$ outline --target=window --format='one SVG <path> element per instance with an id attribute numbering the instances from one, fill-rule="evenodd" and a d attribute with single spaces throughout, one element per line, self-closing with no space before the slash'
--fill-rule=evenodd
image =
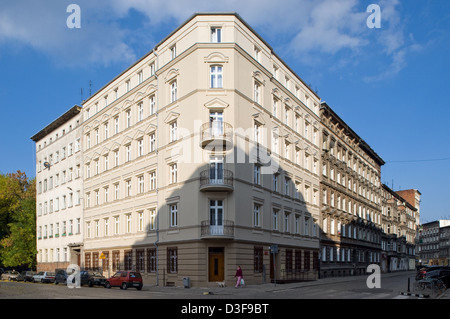
<path id="1" fill-rule="evenodd" d="M 156 188 L 156 171 L 151 171 L 149 175 L 150 175 L 150 190 L 155 190 Z"/>
<path id="2" fill-rule="evenodd" d="M 119 194 L 120 189 L 119 187 L 119 183 L 115 183 L 117 184 L 114 184 L 114 200 L 118 200 L 120 197 L 120 192 Z"/>
<path id="3" fill-rule="evenodd" d="M 104 234 L 102 235 L 106 236 L 109 236 L 109 218 L 105 218 L 103 222 L 104 228 Z"/>
<path id="4" fill-rule="evenodd" d="M 177 99 L 177 81 L 173 81 L 170 85 L 170 101 L 171 103 L 176 101 Z"/>
<path id="5" fill-rule="evenodd" d="M 177 122 L 175 121 L 170 124 L 170 142 L 173 142 L 177 140 Z"/>
<path id="6" fill-rule="evenodd" d="M 155 114 L 156 110 L 156 102 L 155 95 L 153 95 L 149 98 L 150 106 L 150 115 Z"/>
<path id="7" fill-rule="evenodd" d="M 144 176 L 142 175 L 143 176 L 139 176 L 138 179 L 138 192 L 140 193 L 144 193 Z"/>
<path id="8" fill-rule="evenodd" d="M 255 246 L 254 249 L 254 272 L 258 273 L 262 273 L 263 271 L 263 247 L 261 246 Z"/>
<path id="9" fill-rule="evenodd" d="M 253 221 L 253 226 L 256 227 L 261 227 L 261 205 L 259 204 L 254 204 Z"/>
<path id="10" fill-rule="evenodd" d="M 210 86 L 212 88 L 222 88 L 223 86 L 223 70 L 222 66 L 211 66 L 210 69 L 210 81 L 211 79 Z"/>
<path id="11" fill-rule="evenodd" d="M 150 136 L 150 152 L 154 152 L 156 149 L 156 138 L 155 133 L 151 133 Z"/>
<path id="12" fill-rule="evenodd" d="M 127 214 L 126 217 L 126 231 L 127 233 L 131 233 L 132 231 L 132 218 L 131 214 Z"/>
<path id="13" fill-rule="evenodd" d="M 272 215 L 272 229 L 277 231 L 279 226 L 278 227 L 279 222 L 278 220 L 279 216 L 277 215 L 279 215 L 279 211 L 276 209 L 274 209 Z"/>
<path id="14" fill-rule="evenodd" d="M 144 116 L 143 102 L 142 104 L 142 102 L 138 104 L 138 121 L 142 121 Z"/>
<path id="15" fill-rule="evenodd" d="M 178 269 L 177 250 L 177 248 L 167 248 L 167 257 L 168 255 L 167 262 L 168 263 L 167 268 L 169 273 L 177 273 Z"/>
<path id="16" fill-rule="evenodd" d="M 143 73 L 141 70 L 138 74 L 138 82 L 140 85 L 143 81 Z"/>
<path id="17" fill-rule="evenodd" d="M 175 45 L 171 47 L 170 50 L 171 58 L 172 60 L 176 58 L 176 53 L 177 55 L 176 50 L 176 45 Z"/>
<path id="18" fill-rule="evenodd" d="M 119 216 L 115 216 L 114 219 L 114 233 L 115 235 L 119 234 L 120 228 L 120 221 Z"/>
<path id="19" fill-rule="evenodd" d="M 260 49 L 256 47 L 254 47 L 254 57 L 256 61 L 260 62 Z"/>
<path id="20" fill-rule="evenodd" d="M 144 143 L 142 138 L 137 141 L 138 147 L 138 155 L 139 157 L 144 155 Z"/>
<path id="21" fill-rule="evenodd" d="M 125 146 L 126 148 L 126 160 L 127 162 L 131 160 L 131 144 L 129 144 Z"/>
<path id="22" fill-rule="evenodd" d="M 150 230 L 155 230 L 156 228 L 156 211 L 155 209 L 151 209 L 150 212 L 150 220 L 148 228 Z"/>
<path id="23" fill-rule="evenodd" d="M 261 185 L 261 166 L 257 164 L 255 164 L 254 167 L 254 184 L 259 185 Z"/>
<path id="24" fill-rule="evenodd" d="M 178 208 L 176 204 L 174 204 L 169 206 L 170 214 L 170 227 L 177 227 L 178 225 Z"/>
<path id="25" fill-rule="evenodd" d="M 261 104 L 261 100 L 260 102 L 261 96 L 260 98 L 261 92 L 261 88 L 259 83 L 255 81 L 254 86 L 254 101 L 257 103 Z"/>
<path id="26" fill-rule="evenodd" d="M 129 109 L 127 110 L 126 111 L 126 128 L 132 127 L 131 126 L 131 110 Z"/>
<path id="27" fill-rule="evenodd" d="M 129 196 L 131 196 L 131 179 L 130 179 L 126 181 L 126 194 L 127 198 Z"/>
<path id="28" fill-rule="evenodd" d="M 119 118 L 117 115 L 114 119 L 114 134 L 120 133 L 119 132 Z"/>
<path id="29" fill-rule="evenodd" d="M 218 27 L 212 27 L 211 30 L 211 42 L 216 43 L 221 43 L 222 38 L 222 34 L 221 34 L 222 29 Z"/>
<path id="30" fill-rule="evenodd" d="M 177 164 L 175 163 L 176 164 L 171 164 L 170 167 L 170 184 L 177 183 Z"/>

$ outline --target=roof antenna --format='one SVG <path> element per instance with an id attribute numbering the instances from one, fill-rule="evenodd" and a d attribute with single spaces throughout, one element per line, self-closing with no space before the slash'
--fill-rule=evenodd
<path id="1" fill-rule="evenodd" d="M 81 104 L 83 104 L 83 88 L 79 89 L 81 90 Z"/>
<path id="2" fill-rule="evenodd" d="M 92 82 L 90 79 L 89 84 L 89 96 L 91 96 L 91 94 Z"/>

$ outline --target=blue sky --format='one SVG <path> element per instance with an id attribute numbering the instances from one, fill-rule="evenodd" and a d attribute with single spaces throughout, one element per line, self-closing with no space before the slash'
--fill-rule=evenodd
<path id="1" fill-rule="evenodd" d="M 422 222 L 443 218 L 450 219 L 450 191 L 447 186 L 450 176 L 450 125 L 448 125 L 450 92 L 450 2 L 434 0 L 383 0 L 256 0 L 241 1 L 171 0 L 69 0 L 3 0 L 0 12 L 0 106 L 2 122 L 0 126 L 0 173 L 7 173 L 22 169 L 31 177 L 35 176 L 35 149 L 30 137 L 73 106 L 81 103 L 81 88 L 85 99 L 89 94 L 89 82 L 92 81 L 92 93 L 96 91 L 153 48 L 156 44 L 195 12 L 219 11 L 236 12 L 273 47 L 274 51 L 340 115 L 342 119 L 386 161 L 382 171 L 382 181 L 395 190 L 415 188 L 422 192 L 421 215 Z M 81 29 L 68 29 L 66 22 L 71 13 L 66 10 L 72 2 L 81 8 Z M 371 13 L 365 10 L 372 3 L 380 6 L 381 28 L 369 28 L 366 23 Z"/>

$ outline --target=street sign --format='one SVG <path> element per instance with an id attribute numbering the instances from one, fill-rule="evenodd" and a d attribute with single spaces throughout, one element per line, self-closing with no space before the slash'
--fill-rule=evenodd
<path id="1" fill-rule="evenodd" d="M 99 258 L 100 259 L 104 259 L 102 260 L 106 259 L 105 255 L 102 253 L 104 252 L 102 252 Z"/>

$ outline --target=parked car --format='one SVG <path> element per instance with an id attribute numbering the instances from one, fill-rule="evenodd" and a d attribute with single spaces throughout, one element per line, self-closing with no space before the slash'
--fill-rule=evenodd
<path id="1" fill-rule="evenodd" d="M 35 272 L 31 271 L 22 271 L 19 275 L 16 280 L 19 281 L 25 281 L 23 282 L 31 281 L 29 282 L 33 281 L 33 277 L 35 274 Z"/>
<path id="2" fill-rule="evenodd" d="M 6 271 L 1 275 L 1 279 L 3 280 L 7 280 L 11 281 L 13 280 L 17 280 L 18 275 L 19 277 L 19 272 L 12 270 L 13 271 L 8 270 L 10 271 Z"/>
<path id="3" fill-rule="evenodd" d="M 415 278 L 416 280 L 420 280 L 425 279 L 427 272 L 429 272 L 437 270 L 450 270 L 450 267 L 446 266 L 430 265 L 432 266 L 426 266 L 422 267 L 418 270 Z"/>
<path id="4" fill-rule="evenodd" d="M 33 282 L 39 282 L 43 283 L 48 282 L 54 282 L 55 280 L 55 273 L 53 272 L 42 271 L 44 272 L 39 272 L 39 273 L 33 276 Z"/>
<path id="5" fill-rule="evenodd" d="M 101 274 L 99 272 L 91 271 L 81 271 L 80 275 L 81 279 L 81 285 L 85 285 L 85 284 L 91 287 L 95 285 L 100 286 L 105 286 L 106 281 L 106 277 L 105 277 Z"/>
<path id="6" fill-rule="evenodd" d="M 438 270 L 428 271 L 425 276 L 424 279 L 438 279 L 442 280 L 447 287 L 450 287 L 450 269 L 440 269 Z"/>
<path id="7" fill-rule="evenodd" d="M 55 278 L 54 283 L 56 284 L 60 283 L 65 284 L 67 284 L 67 279 L 69 275 L 67 274 L 66 270 L 62 269 L 56 269 L 55 272 Z"/>
<path id="8" fill-rule="evenodd" d="M 130 287 L 134 287 L 138 290 L 141 290 L 143 286 L 142 278 L 140 273 L 136 271 L 117 271 L 113 276 L 107 279 L 105 284 L 105 288 L 118 287 L 122 289 L 126 289 Z"/>

